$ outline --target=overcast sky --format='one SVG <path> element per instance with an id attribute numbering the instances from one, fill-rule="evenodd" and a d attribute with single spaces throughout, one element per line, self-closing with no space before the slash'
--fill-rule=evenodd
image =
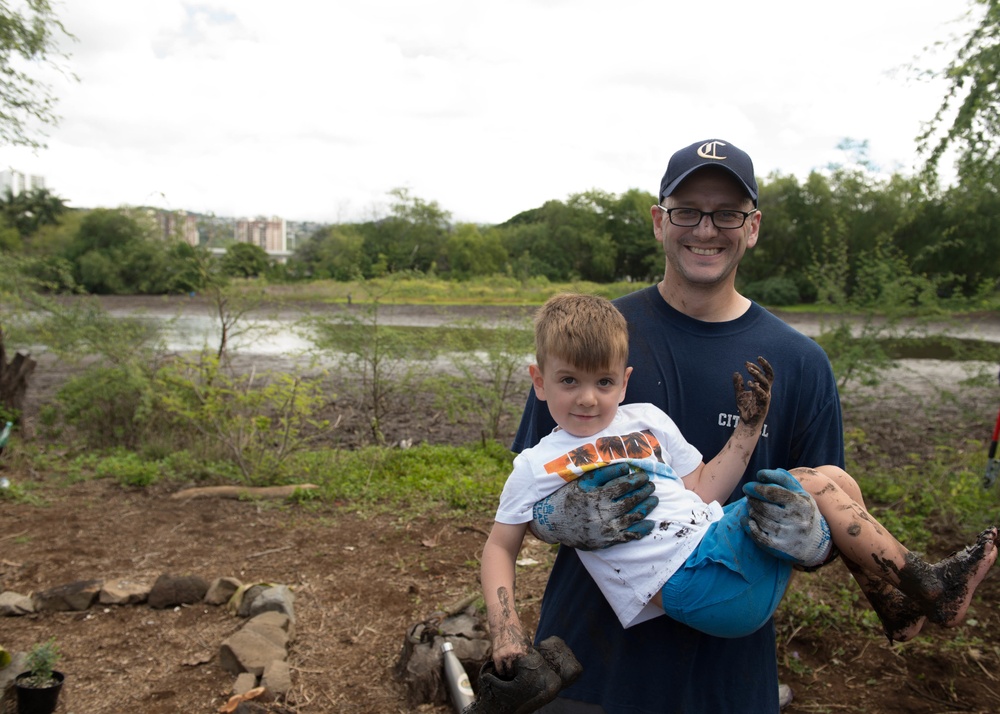
<path id="1" fill-rule="evenodd" d="M 362 221 L 385 210 L 388 190 L 403 186 L 425 201 L 436 201 L 457 220 L 497 224 L 524 210 L 592 188 L 617 194 L 635 187 L 654 193 L 673 150 L 706 138 L 723 138 L 750 152 L 761 178 L 774 171 L 800 176 L 846 157 L 836 147 L 844 137 L 869 141 L 872 159 L 887 170 L 910 171 L 916 160 L 915 137 L 944 97 L 943 84 L 918 81 L 908 65 L 937 68 L 954 56 L 954 44 L 934 55 L 924 49 L 966 31 L 969 0 L 841 0 L 833 4 L 790 0 L 671 2 L 588 0 L 353 0 L 205 0 L 68 0 L 56 10 L 77 41 L 67 46 L 78 83 L 52 79 L 62 121 L 38 153 L 0 147 L 0 167 L 44 175 L 48 188 L 75 207 L 148 205 L 233 216 L 278 215 L 289 220 Z"/>

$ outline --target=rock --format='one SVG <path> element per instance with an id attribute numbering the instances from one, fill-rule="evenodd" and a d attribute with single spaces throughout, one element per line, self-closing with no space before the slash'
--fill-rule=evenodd
<path id="1" fill-rule="evenodd" d="M 238 591 L 235 596 L 240 598 L 237 607 L 237 614 L 241 617 L 250 617 L 250 609 L 253 602 L 260 594 L 272 586 L 264 584 L 255 584 L 246 588 L 241 595 Z"/>
<path id="2" fill-rule="evenodd" d="M 294 641 L 295 637 L 295 627 L 290 617 L 283 613 L 273 611 L 269 611 L 260 614 L 251 619 L 247 624 L 248 627 L 250 624 L 259 622 L 278 627 L 286 633 L 289 641 Z"/>
<path id="3" fill-rule="evenodd" d="M 227 671 L 234 674 L 249 672 L 256 675 L 262 675 L 265 667 L 274 660 L 285 661 L 287 657 L 286 650 L 258 632 L 244 628 L 232 635 L 223 642 L 220 648 L 220 665 Z"/>
<path id="4" fill-rule="evenodd" d="M 451 643 L 455 652 L 469 676 L 475 689 L 480 668 L 490 654 L 490 641 L 483 622 L 473 608 L 467 610 L 441 619 L 436 615 L 410 626 L 404 638 L 402 650 L 393 670 L 394 678 L 404 685 L 407 703 L 412 710 L 425 703 L 445 704 L 448 700 L 448 689 L 443 677 L 441 644 L 446 641 Z"/>
<path id="5" fill-rule="evenodd" d="M 148 603 L 151 608 L 160 609 L 186 604 L 194 604 L 202 601 L 208 590 L 208 583 L 199 576 L 176 576 L 169 574 L 163 574 L 157 578 L 148 596 Z"/>
<path id="6" fill-rule="evenodd" d="M 233 595 L 239 588 L 242 584 L 238 579 L 231 577 L 221 577 L 214 580 L 209 587 L 204 599 L 207 604 L 214 605 L 222 605 L 228 602 Z"/>
<path id="7" fill-rule="evenodd" d="M 33 613 L 35 610 L 33 600 L 27 596 L 9 591 L 0 593 L 0 616 L 19 616 Z"/>
<path id="8" fill-rule="evenodd" d="M 249 672 L 242 672 L 237 677 L 233 686 L 233 693 L 237 695 L 242 695 L 255 688 L 258 686 L 257 680 L 257 676 Z"/>
<path id="9" fill-rule="evenodd" d="M 287 662 L 275 660 L 270 663 L 265 667 L 261 680 L 261 684 L 265 689 L 270 698 L 284 698 L 292 688 L 291 673 L 291 668 Z"/>
<path id="10" fill-rule="evenodd" d="M 278 612 L 287 615 L 294 623 L 294 596 L 290 588 L 285 585 L 277 585 L 265 589 L 252 600 L 248 609 L 248 616 L 253 617 L 265 612 Z"/>
<path id="11" fill-rule="evenodd" d="M 289 638 L 287 632 L 278 626 L 259 621 L 255 618 L 249 622 L 244 626 L 243 630 L 256 633 L 267 639 L 267 640 L 283 649 L 287 649 Z"/>
<path id="12" fill-rule="evenodd" d="M 78 581 L 33 594 L 34 608 L 36 612 L 74 611 L 87 610 L 97 599 L 103 584 L 102 580 L 90 580 L 86 581 Z"/>
<path id="13" fill-rule="evenodd" d="M 101 590 L 98 599 L 101 604 L 108 605 L 132 605 L 146 603 L 151 589 L 149 585 L 123 580 L 113 584 L 105 584 Z"/>

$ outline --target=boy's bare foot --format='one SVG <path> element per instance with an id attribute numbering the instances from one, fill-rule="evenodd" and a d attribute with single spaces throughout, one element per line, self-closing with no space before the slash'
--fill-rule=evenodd
<path id="1" fill-rule="evenodd" d="M 890 643 L 908 641 L 915 637 L 921 630 L 927 618 L 920 604 L 885 581 L 883 590 L 877 591 L 873 588 L 867 589 L 865 594 L 882 623 L 884 632 Z"/>
<path id="2" fill-rule="evenodd" d="M 980 533 L 975 543 L 932 566 L 938 575 L 943 590 L 934 600 L 931 610 L 928 615 L 933 622 L 948 627 L 957 626 L 964 620 L 975 591 L 997 559 L 998 552 L 996 546 L 998 532 L 995 526 Z"/>

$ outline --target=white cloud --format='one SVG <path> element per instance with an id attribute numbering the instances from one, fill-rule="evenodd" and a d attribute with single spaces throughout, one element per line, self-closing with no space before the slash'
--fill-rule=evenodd
<path id="1" fill-rule="evenodd" d="M 913 61 L 923 48 L 964 27 L 943 24 L 961 15 L 963 7 L 924 0 L 844 1 L 833 7 L 781 0 L 753 5 L 727 0 L 687 5 L 633 1 L 468 3 L 457 0 L 416 3 L 386 0 L 365 3 L 241 0 L 190 3 L 171 0 L 77 0 L 58 9 L 65 25 L 80 40 L 69 48 L 79 84 L 54 81 L 62 122 L 36 157 L 24 150 L 0 149 L 0 163 L 46 176 L 50 188 L 77 207 L 142 203 L 229 215 L 277 214 L 293 220 L 349 220 L 365 218 L 393 187 L 404 186 L 465 220 L 497 222 L 547 201 L 592 188 L 617 192 L 636 187 L 654 191 L 669 154 L 692 141 L 720 135 L 752 153 L 760 176 L 775 171 L 800 175 L 840 158 L 835 147 L 844 136 L 869 141 L 873 159 L 888 168 L 912 166 L 920 123 L 930 118 L 944 92 L 941 86 L 916 83 L 894 70 Z"/>

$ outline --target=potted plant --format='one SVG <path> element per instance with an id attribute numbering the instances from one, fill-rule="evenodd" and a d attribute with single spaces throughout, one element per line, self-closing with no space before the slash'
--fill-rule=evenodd
<path id="1" fill-rule="evenodd" d="M 15 685 L 17 696 L 17 714 L 51 714 L 55 710 L 64 679 L 63 673 L 53 669 L 61 656 L 54 637 L 45 642 L 38 643 L 29 650 L 26 662 L 27 670 L 15 677 Z"/>

